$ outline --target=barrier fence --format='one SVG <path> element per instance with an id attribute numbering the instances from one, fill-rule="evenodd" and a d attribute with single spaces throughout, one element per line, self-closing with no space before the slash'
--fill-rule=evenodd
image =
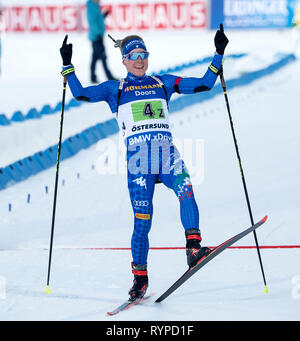
<path id="1" fill-rule="evenodd" d="M 300 24 L 300 0 L 194 0 L 150 0 L 146 1 L 138 0 L 102 0 L 101 5 L 102 12 L 109 12 L 105 21 L 106 31 L 124 31 L 128 30 L 143 31 L 155 30 L 164 31 L 211 29 L 216 29 L 222 21 L 225 29 L 237 29 L 284 28 Z M 85 32 L 89 29 L 86 15 L 86 0 L 49 0 L 45 2 L 34 0 L 2 0 L 2 30 L 18 34 L 27 33 L 45 33 L 49 34 L 57 32 Z"/>

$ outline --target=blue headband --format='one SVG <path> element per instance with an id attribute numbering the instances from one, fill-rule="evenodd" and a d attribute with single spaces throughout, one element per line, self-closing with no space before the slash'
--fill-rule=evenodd
<path id="1" fill-rule="evenodd" d="M 147 49 L 143 41 L 139 39 L 134 38 L 126 42 L 122 48 L 122 54 L 123 56 L 128 54 L 133 50 L 138 48 L 145 49 L 143 50 L 147 51 Z"/>

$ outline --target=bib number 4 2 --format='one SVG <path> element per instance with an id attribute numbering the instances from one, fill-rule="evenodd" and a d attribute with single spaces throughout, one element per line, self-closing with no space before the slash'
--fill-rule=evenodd
<path id="1" fill-rule="evenodd" d="M 147 101 L 143 102 L 134 103 L 131 105 L 132 109 L 133 116 L 134 122 L 151 119 L 165 119 L 165 115 L 163 107 L 162 101 Z"/>

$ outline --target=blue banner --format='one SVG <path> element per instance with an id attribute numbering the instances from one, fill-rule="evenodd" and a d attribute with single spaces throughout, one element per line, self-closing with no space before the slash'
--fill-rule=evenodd
<path id="1" fill-rule="evenodd" d="M 300 0 L 289 0 L 290 19 L 292 27 L 293 26 L 296 26 L 294 25 L 300 26 Z"/>
<path id="2" fill-rule="evenodd" d="M 232 29 L 240 29 L 245 28 L 249 29 L 258 28 L 282 28 L 291 26 L 299 20 L 300 4 L 300 0 L 211 0 L 211 28 L 215 29 L 218 28 L 220 23 L 222 22 L 225 28 Z"/>

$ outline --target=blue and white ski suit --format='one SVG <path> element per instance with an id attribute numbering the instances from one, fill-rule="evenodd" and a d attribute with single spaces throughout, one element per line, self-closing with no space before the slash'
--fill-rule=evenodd
<path id="1" fill-rule="evenodd" d="M 127 148 L 127 173 L 129 193 L 134 214 L 134 228 L 131 243 L 133 262 L 139 265 L 146 264 L 149 247 L 148 234 L 150 230 L 153 212 L 152 198 L 154 193 L 155 183 L 161 182 L 169 188 L 173 189 L 180 202 L 180 214 L 182 224 L 185 230 L 192 228 L 199 228 L 199 214 L 189 174 L 175 146 L 173 145 L 169 122 L 168 104 L 173 93 L 190 94 L 210 90 L 214 85 L 221 67 L 223 56 L 215 54 L 208 69 L 202 78 L 187 77 L 183 78 L 169 74 L 154 76 L 145 75 L 140 78 L 128 72 L 126 79 L 119 81 L 107 81 L 95 86 L 83 87 L 73 71 L 67 75 L 67 80 L 73 96 L 79 100 L 93 102 L 106 101 L 117 120 Z M 64 71 L 74 66 L 63 67 Z"/>

